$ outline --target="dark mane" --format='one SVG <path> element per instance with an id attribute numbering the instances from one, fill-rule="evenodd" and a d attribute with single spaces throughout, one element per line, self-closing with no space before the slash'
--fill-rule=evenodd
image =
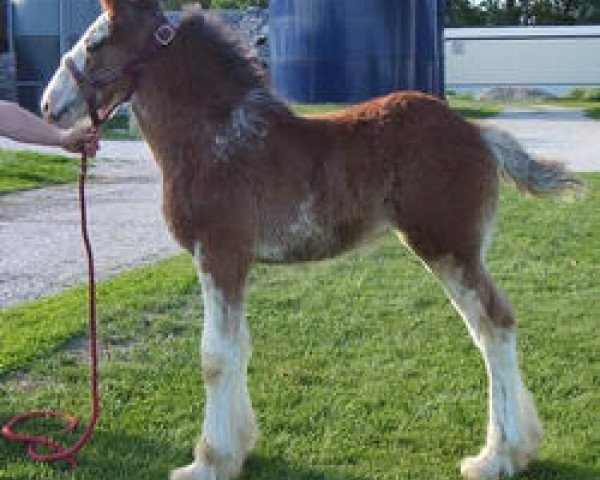
<path id="1" fill-rule="evenodd" d="M 222 63 L 224 68 L 242 85 L 254 88 L 260 87 L 267 88 L 267 75 L 264 69 L 257 60 L 249 55 L 249 49 L 243 46 L 237 34 L 219 18 L 199 11 L 191 13 L 184 13 L 179 29 L 179 33 L 183 38 L 192 40 L 204 46 L 208 46 L 215 56 Z"/>

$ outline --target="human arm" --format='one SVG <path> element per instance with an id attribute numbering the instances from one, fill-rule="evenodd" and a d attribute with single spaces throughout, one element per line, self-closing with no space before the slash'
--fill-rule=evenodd
<path id="1" fill-rule="evenodd" d="M 28 143 L 32 143 L 49 146 L 59 146 L 69 151 L 76 153 L 84 149 L 88 155 L 92 156 L 97 152 L 99 136 L 96 128 L 76 126 L 70 129 L 63 129 L 45 122 L 40 118 L 12 102 L 0 101 L 0 135 L 5 136 L 17 141 Z"/>

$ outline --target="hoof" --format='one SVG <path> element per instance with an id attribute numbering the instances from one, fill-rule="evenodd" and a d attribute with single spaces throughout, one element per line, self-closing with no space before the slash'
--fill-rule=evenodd
<path id="1" fill-rule="evenodd" d="M 526 469 L 529 464 L 535 457 L 536 451 L 527 452 L 508 448 L 503 448 L 499 451 L 492 451 L 485 448 L 477 457 L 468 457 L 463 460 L 461 464 L 461 474 L 466 478 L 472 480 L 494 480 L 511 477 L 516 474 Z"/>
<path id="2" fill-rule="evenodd" d="M 461 463 L 461 472 L 462 476 L 470 480 L 497 480 L 504 477 L 510 477 L 515 473 L 512 464 L 504 462 L 500 457 L 487 454 L 481 454 L 478 456 L 465 458 Z"/>
<path id="3" fill-rule="evenodd" d="M 195 463 L 190 465 L 174 470 L 170 473 L 169 480 L 196 480 L 195 471 Z"/>
<path id="4" fill-rule="evenodd" d="M 195 462 L 195 463 L 189 465 L 172 471 L 169 478 L 171 480 L 228 480 L 227 477 L 217 474 L 216 469 Z"/>

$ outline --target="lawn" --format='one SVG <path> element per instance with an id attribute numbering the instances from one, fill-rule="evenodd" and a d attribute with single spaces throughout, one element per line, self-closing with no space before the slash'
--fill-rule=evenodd
<path id="1" fill-rule="evenodd" d="M 248 316 L 253 335 L 253 354 L 249 375 L 250 389 L 263 434 L 245 467 L 242 480 L 283 480 L 458 479 L 458 462 L 462 456 L 476 453 L 485 436 L 486 382 L 482 362 L 458 317 L 436 283 L 412 256 L 391 236 L 333 261 L 296 267 L 254 267 L 249 283 Z M 600 174 L 586 175 L 589 196 L 577 204 L 527 198 L 508 188 L 503 189 L 498 237 L 490 253 L 490 267 L 511 299 L 520 320 L 520 355 L 525 378 L 535 397 L 547 432 L 540 458 L 521 480 L 598 480 L 600 476 L 600 342 L 598 335 L 600 268 Z M 103 412 L 93 443 L 80 454 L 80 467 L 71 475 L 63 467 L 32 464 L 24 457 L 24 447 L 0 440 L 0 479 L 75 480 L 131 480 L 166 479 L 169 469 L 190 462 L 192 447 L 201 426 L 203 399 L 198 350 L 201 303 L 195 274 L 189 257 L 182 255 L 151 267 L 135 270 L 101 284 L 99 291 L 100 336 L 102 340 L 101 385 Z M 87 368 L 81 340 L 85 331 L 85 302 L 81 288 L 44 300 L 0 311 L 0 422 L 15 413 L 34 408 L 56 407 L 86 417 L 88 411 Z"/>
<path id="2" fill-rule="evenodd" d="M 596 106 L 592 106 L 585 109 L 587 116 L 591 118 L 596 120 L 600 120 L 600 105 L 597 104 Z"/>
<path id="3" fill-rule="evenodd" d="M 503 110 L 503 105 L 499 103 L 495 102 L 479 101 L 466 98 L 458 98 L 449 96 L 448 101 L 451 108 L 465 118 L 474 119 L 482 119 L 496 116 Z"/>
<path id="4" fill-rule="evenodd" d="M 498 115 L 502 110 L 502 105 L 491 102 L 481 102 L 466 98 L 457 98 L 449 95 L 448 100 L 450 107 L 465 118 L 474 119 L 479 119 L 492 117 Z M 343 109 L 346 105 L 336 104 L 327 104 L 309 105 L 305 104 L 303 105 L 295 105 L 294 110 L 297 114 L 304 115 L 315 115 Z"/>
<path id="5" fill-rule="evenodd" d="M 574 102 L 560 101 L 556 103 L 556 105 L 582 110 L 588 118 L 596 120 L 600 120 L 600 102 Z"/>
<path id="6" fill-rule="evenodd" d="M 593 119 L 600 120 L 600 101 L 593 101 L 575 100 L 563 99 L 555 102 L 556 105 L 579 109 L 584 111 L 588 117 Z"/>
<path id="7" fill-rule="evenodd" d="M 77 181 L 79 171 L 79 160 L 58 155 L 51 155 L 20 151 L 0 150 L 0 195 L 17 191 Z"/>
<path id="8" fill-rule="evenodd" d="M 108 119 L 101 127 L 101 135 L 103 139 L 110 140 L 137 140 L 141 139 L 141 135 L 130 129 L 129 121 L 126 115 L 117 115 Z"/>

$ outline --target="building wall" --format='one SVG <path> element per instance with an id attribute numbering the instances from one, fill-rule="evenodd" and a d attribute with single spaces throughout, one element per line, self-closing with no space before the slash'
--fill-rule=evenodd
<path id="1" fill-rule="evenodd" d="M 17 101 L 16 76 L 16 63 L 14 55 L 12 52 L 2 52 L 0 55 L 0 100 Z"/>
<path id="2" fill-rule="evenodd" d="M 446 82 L 449 89 L 476 89 L 500 85 L 525 85 L 546 87 L 550 90 L 564 89 L 569 87 L 600 85 L 600 26 L 594 27 L 539 27 L 446 29 L 445 36 Z"/>
<path id="3" fill-rule="evenodd" d="M 48 82 L 59 63 L 62 54 L 70 48 L 75 41 L 100 12 L 100 7 L 97 0 L 10 0 L 10 22 L 12 26 L 11 38 L 16 58 L 17 72 L 17 88 L 19 104 L 37 113 L 39 106 L 39 102 L 44 86 Z"/>

